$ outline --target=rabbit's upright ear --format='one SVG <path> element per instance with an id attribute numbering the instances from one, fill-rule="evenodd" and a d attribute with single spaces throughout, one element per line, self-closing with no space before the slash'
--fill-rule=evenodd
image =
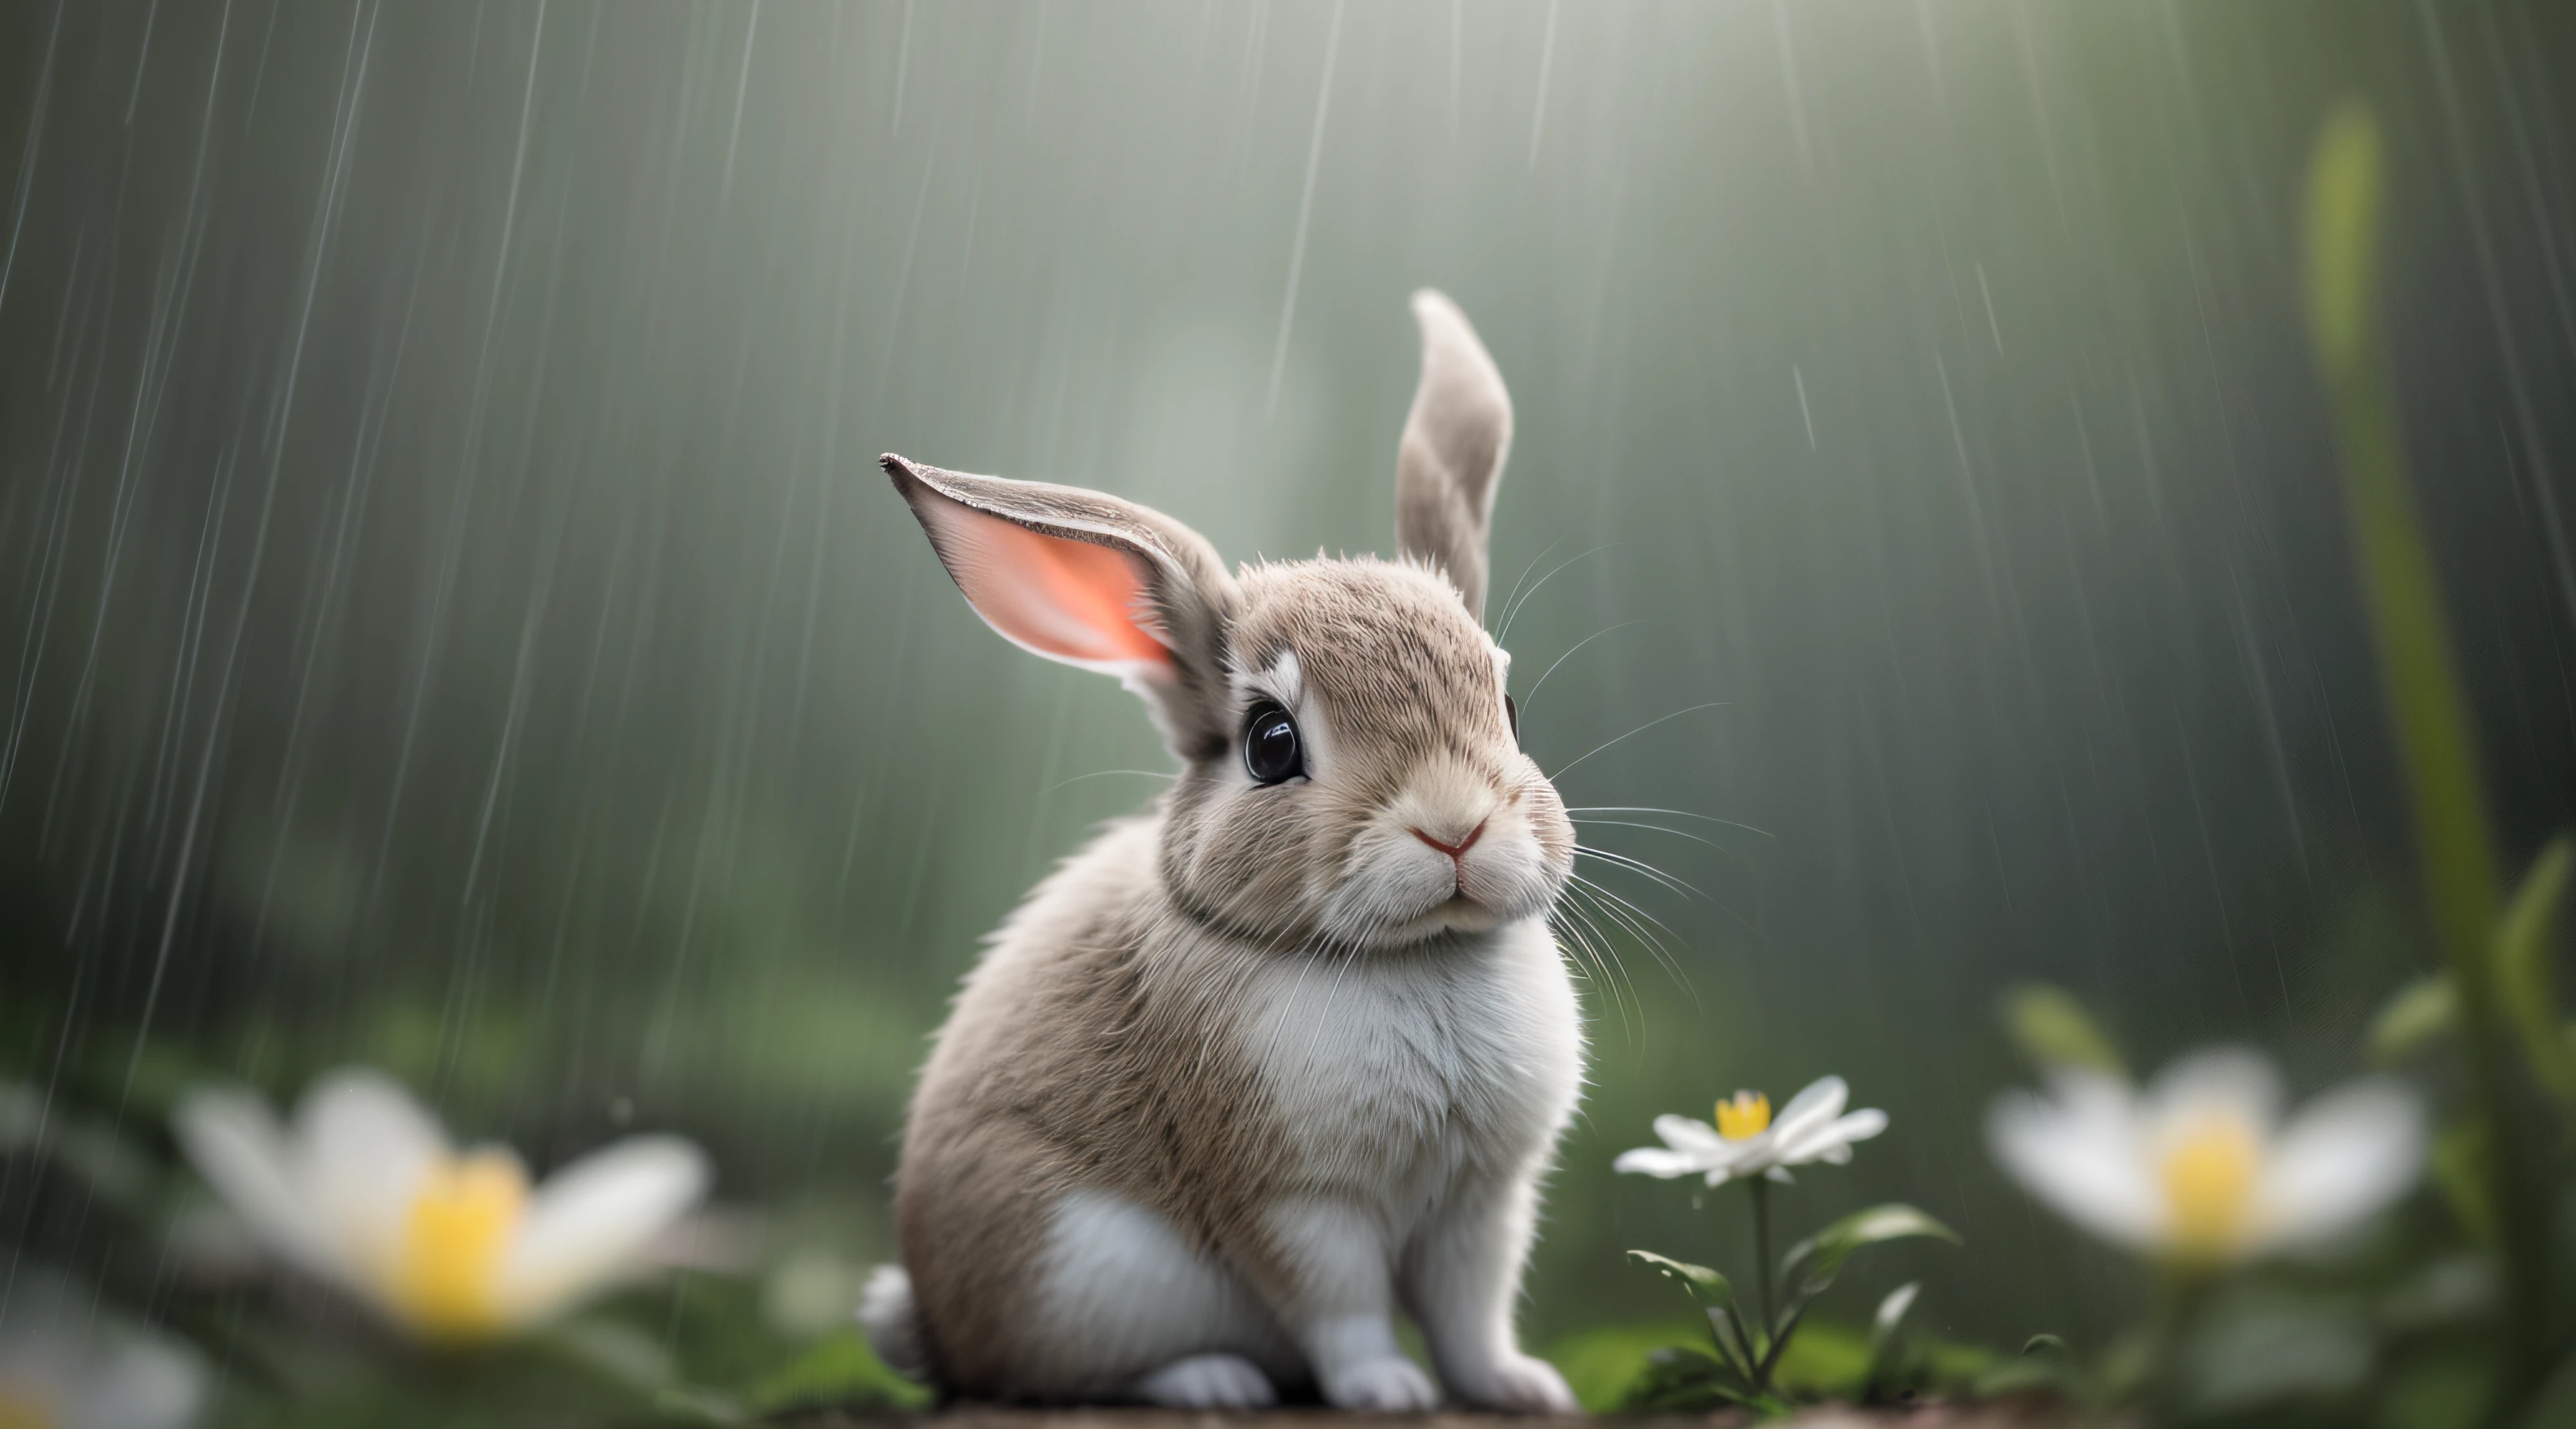
<path id="1" fill-rule="evenodd" d="M 1412 306 L 1422 333 L 1421 375 L 1399 446 L 1397 469 L 1397 536 L 1402 552 L 1440 567 L 1460 592 L 1470 613 L 1481 619 L 1488 585 L 1488 536 L 1493 501 L 1512 438 L 1513 419 L 1510 398 L 1499 371 L 1463 312 L 1446 295 L 1426 288 L 1413 294 Z"/>
<path id="2" fill-rule="evenodd" d="M 951 472 L 886 454 L 880 464 L 919 520 L 942 563 L 978 614 L 995 630 L 1025 649 L 1064 663 L 1116 675 L 1145 698 L 1176 752 L 1193 759 L 1229 743 L 1230 697 L 1224 670 L 1224 643 L 1236 600 L 1234 585 L 1205 539 L 1163 514 L 1095 491 Z"/>

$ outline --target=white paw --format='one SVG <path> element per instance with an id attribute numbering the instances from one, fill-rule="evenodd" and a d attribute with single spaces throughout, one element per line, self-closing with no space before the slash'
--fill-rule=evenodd
<path id="1" fill-rule="evenodd" d="M 1484 1408 L 1530 1414 L 1577 1414 L 1582 1411 L 1558 1370 L 1543 1360 L 1515 1353 L 1504 1357 L 1474 1385 L 1454 1385 L 1462 1397 Z"/>
<path id="2" fill-rule="evenodd" d="M 1327 1401 L 1337 1408 L 1384 1413 L 1410 1413 L 1430 1410 L 1438 1405 L 1438 1392 L 1429 1378 L 1412 1362 L 1397 1356 L 1360 1362 L 1326 1374 L 1322 1385 Z"/>
<path id="3" fill-rule="evenodd" d="M 1207 1353 L 1183 1358 L 1147 1375 L 1136 1383 L 1135 1396 L 1158 1406 L 1181 1409 L 1214 1410 L 1269 1408 L 1278 1401 L 1275 1389 L 1262 1371 L 1241 1356 L 1223 1353 Z"/>

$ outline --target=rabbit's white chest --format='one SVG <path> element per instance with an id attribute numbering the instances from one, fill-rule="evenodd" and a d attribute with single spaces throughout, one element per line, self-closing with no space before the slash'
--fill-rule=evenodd
<path id="1" fill-rule="evenodd" d="M 1544 921 L 1532 920 L 1503 929 L 1475 947 L 1434 956 L 1386 955 L 1280 964 L 1263 975 L 1248 1002 L 1246 1048 L 1299 1182 L 1376 1206 L 1394 1227 L 1418 1220 L 1470 1168 L 1511 1175 L 1562 1131 L 1579 1094 L 1582 1048 L 1578 1003 Z"/>

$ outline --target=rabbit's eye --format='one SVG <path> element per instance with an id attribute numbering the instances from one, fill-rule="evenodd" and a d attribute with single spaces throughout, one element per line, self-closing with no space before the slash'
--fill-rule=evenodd
<path id="1" fill-rule="evenodd" d="M 1518 735 L 1516 703 L 1508 693 L 1503 696 L 1503 703 L 1507 718 L 1507 722 L 1513 737 L 1517 741 Z"/>
<path id="2" fill-rule="evenodd" d="M 1274 785 L 1305 773 L 1301 738 L 1293 718 L 1277 703 L 1265 702 L 1251 710 L 1244 736 L 1244 760 L 1247 771 L 1258 784 Z"/>

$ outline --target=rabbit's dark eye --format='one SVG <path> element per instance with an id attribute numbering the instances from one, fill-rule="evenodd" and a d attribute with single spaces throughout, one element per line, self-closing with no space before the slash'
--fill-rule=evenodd
<path id="1" fill-rule="evenodd" d="M 1244 760 L 1247 771 L 1258 784 L 1274 785 L 1305 773 L 1301 738 L 1293 718 L 1277 703 L 1265 702 L 1251 710 L 1244 735 Z"/>
<path id="2" fill-rule="evenodd" d="M 1517 716 L 1517 708 L 1516 703 L 1510 695 L 1504 694 L 1503 703 L 1511 733 L 1516 741 L 1518 737 Z"/>

